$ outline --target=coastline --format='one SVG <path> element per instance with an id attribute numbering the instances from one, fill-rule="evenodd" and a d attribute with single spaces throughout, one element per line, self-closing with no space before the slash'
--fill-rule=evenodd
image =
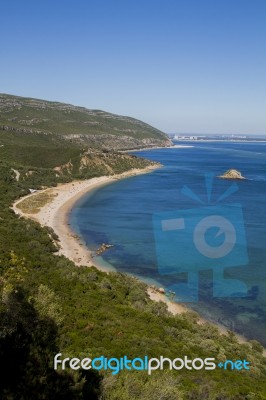
<path id="1" fill-rule="evenodd" d="M 93 258 L 93 253 L 71 229 L 68 220 L 68 216 L 75 203 L 84 195 L 100 187 L 111 183 L 117 180 L 126 178 L 137 175 L 148 173 L 155 169 L 160 168 L 158 164 L 141 169 L 132 169 L 121 174 L 97 177 L 81 181 L 75 181 L 38 191 L 30 194 L 21 198 L 14 203 L 12 207 L 13 211 L 18 215 L 25 218 L 29 218 L 36 221 L 42 226 L 51 227 L 59 239 L 59 243 L 60 247 L 57 254 L 63 255 L 75 263 L 76 266 L 84 265 L 89 267 L 94 266 L 99 269 L 106 272 L 110 271 L 110 268 L 105 268 L 97 263 Z M 45 193 L 52 196 L 52 199 L 40 208 L 39 212 L 29 213 L 20 210 L 19 205 L 24 201 L 39 195 Z"/>
<path id="2" fill-rule="evenodd" d="M 169 312 L 174 316 L 180 314 L 190 312 L 194 312 L 195 311 L 185 304 L 183 303 L 179 303 L 172 301 L 170 301 L 164 294 L 160 293 L 158 289 L 154 289 L 151 285 L 147 290 L 147 293 L 152 301 L 158 302 L 162 302 L 166 304 Z M 229 329 L 217 322 L 212 321 L 202 317 L 196 312 L 195 312 L 198 316 L 197 324 L 201 325 L 208 324 L 218 329 L 219 333 L 227 336 Z M 240 344 L 244 344 L 249 342 L 249 339 L 242 335 L 234 331 L 232 331 Z M 266 349 L 263 347 L 263 356 L 266 357 Z"/>
<path id="3" fill-rule="evenodd" d="M 109 267 L 102 267 L 93 257 L 95 253 L 88 249 L 79 236 L 71 230 L 68 220 L 68 216 L 75 203 L 83 196 L 88 193 L 105 185 L 110 184 L 118 180 L 150 172 L 162 166 L 157 164 L 143 169 L 133 169 L 117 175 L 96 177 L 88 180 L 76 181 L 64 184 L 60 184 L 56 187 L 48 188 L 28 195 L 17 200 L 12 207 L 13 211 L 18 215 L 25 218 L 29 218 L 37 222 L 42 226 L 51 227 L 59 239 L 60 248 L 56 254 L 62 255 L 74 262 L 75 266 L 80 266 L 95 267 L 100 270 L 107 273 L 113 270 Z M 151 286 L 147 286 L 147 293 L 151 300 L 157 302 L 161 301 L 166 304 L 170 313 L 175 315 L 192 311 L 187 305 L 168 300 L 167 296 Z M 19 209 L 19 204 L 26 200 L 44 192 L 53 195 L 52 199 L 40 208 L 39 212 L 31 213 L 26 213 Z M 220 324 L 206 319 L 199 316 L 198 323 L 203 324 L 207 323 L 216 327 L 221 334 L 227 335 L 228 329 Z M 249 339 L 235 332 L 234 333 L 240 343 L 247 343 Z M 266 350 L 265 348 L 262 355 L 266 356 Z"/>
<path id="4" fill-rule="evenodd" d="M 161 146 L 153 147 L 143 148 L 139 148 L 127 150 L 122 150 L 119 152 L 123 153 L 126 153 L 142 151 L 156 150 L 161 149 L 169 149 L 182 148 L 186 148 L 195 147 L 192 145 L 180 144 L 173 144 L 172 146 L 166 147 Z"/>

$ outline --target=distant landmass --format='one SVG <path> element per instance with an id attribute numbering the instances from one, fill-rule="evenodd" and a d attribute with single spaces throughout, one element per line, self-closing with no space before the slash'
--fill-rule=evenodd
<path id="1" fill-rule="evenodd" d="M 168 133 L 169 138 L 170 138 L 175 141 L 231 141 L 235 142 L 237 141 L 241 142 L 258 141 L 266 141 L 266 134 L 264 135 L 252 134 L 247 135 L 237 134 L 202 134 L 196 133 L 194 134 L 190 133 L 184 134 Z"/>

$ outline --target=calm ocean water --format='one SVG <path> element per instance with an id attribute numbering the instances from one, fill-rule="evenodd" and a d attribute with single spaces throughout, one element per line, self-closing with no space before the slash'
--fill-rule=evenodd
<path id="1" fill-rule="evenodd" d="M 258 339 L 266 346 L 266 189 L 266 143 L 231 143 L 206 142 L 204 143 L 193 143 L 193 147 L 149 150 L 135 153 L 140 156 L 161 162 L 164 166 L 149 174 L 136 176 L 107 185 L 82 198 L 76 205 L 70 216 L 71 227 L 80 235 L 90 248 L 97 249 L 102 242 L 113 244 L 113 248 L 105 252 L 98 260 L 113 265 L 119 271 L 133 274 L 167 289 L 177 283 L 186 282 L 187 277 L 186 273 L 159 275 L 152 218 L 155 213 L 177 211 L 186 213 L 186 209 L 199 209 L 208 203 L 204 175 L 211 172 L 216 176 L 231 168 L 240 170 L 248 180 L 237 182 L 239 190 L 220 202 L 220 205 L 231 203 L 239 203 L 242 207 L 247 242 L 248 264 L 225 268 L 225 277 L 238 279 L 244 282 L 248 289 L 248 295 L 244 298 L 227 297 L 223 298 L 213 297 L 212 287 L 213 277 L 211 269 L 199 271 L 199 301 L 189 305 L 207 318 L 221 323 L 230 329 L 240 332 L 248 337 Z M 232 185 L 231 181 L 214 178 L 210 204 L 216 204 L 217 199 Z M 202 205 L 181 193 L 185 184 L 202 200 Z"/>

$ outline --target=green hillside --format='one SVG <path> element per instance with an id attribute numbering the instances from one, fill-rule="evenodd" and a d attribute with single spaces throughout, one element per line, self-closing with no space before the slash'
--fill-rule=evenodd
<path id="1" fill-rule="evenodd" d="M 1 366 L 0 398 L 4 400 L 49 400 L 53 399 L 72 400 L 232 400 L 266 400 L 266 362 L 262 354 L 262 346 L 255 341 L 240 345 L 233 333 L 221 335 L 214 326 L 198 324 L 195 313 L 173 316 L 168 313 L 165 303 L 153 303 L 146 294 L 146 285 L 131 277 L 118 273 L 104 273 L 93 268 L 77 267 L 65 257 L 57 255 L 57 248 L 54 243 L 57 239 L 51 229 L 42 227 L 34 221 L 19 218 L 9 209 L 14 200 L 25 193 L 38 182 L 39 185 L 55 183 L 47 172 L 36 168 L 36 174 L 29 174 L 26 179 L 17 180 L 7 164 L 2 162 L 0 166 L 0 353 Z M 251 371 L 237 371 L 218 369 L 211 371 L 199 370 L 165 371 L 156 371 L 149 376 L 146 371 L 123 371 L 113 376 L 110 371 L 72 371 L 68 368 L 65 372 L 53 370 L 53 359 L 56 353 L 63 353 L 63 357 L 93 357 L 102 356 L 119 358 L 126 355 L 130 358 L 147 356 L 177 358 L 214 357 L 218 360 L 233 359 L 247 359 L 251 364 Z"/>
<path id="2" fill-rule="evenodd" d="M 69 105 L 0 94 L 0 163 L 5 163 L 20 173 L 20 180 L 27 180 L 30 174 L 34 179 L 33 186 L 38 186 L 40 179 L 48 184 L 75 179 L 82 179 L 105 175 L 120 173 L 133 168 L 142 168 L 152 164 L 150 161 L 117 151 L 118 148 L 127 148 L 160 145 L 169 145 L 169 141 L 163 133 L 139 121 L 130 118 L 117 116 L 99 111 L 94 111 Z M 127 137 L 122 133 L 127 130 Z"/>
<path id="3" fill-rule="evenodd" d="M 16 132 L 21 135 L 26 134 L 36 134 L 55 135 L 62 140 L 66 142 L 71 141 L 81 145 L 102 149 L 129 149 L 141 147 L 164 146 L 169 146 L 171 143 L 167 135 L 147 124 L 133 118 L 113 114 L 98 110 L 92 110 L 63 103 L 40 100 L 8 95 L 4 94 L 0 94 L 0 131 Z"/>

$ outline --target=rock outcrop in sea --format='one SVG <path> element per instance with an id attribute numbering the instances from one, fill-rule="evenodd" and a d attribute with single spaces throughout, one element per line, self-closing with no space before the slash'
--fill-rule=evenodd
<path id="1" fill-rule="evenodd" d="M 243 176 L 242 176 L 241 172 L 235 169 L 228 169 L 223 175 L 217 176 L 222 179 L 244 180 L 247 179 Z"/>

